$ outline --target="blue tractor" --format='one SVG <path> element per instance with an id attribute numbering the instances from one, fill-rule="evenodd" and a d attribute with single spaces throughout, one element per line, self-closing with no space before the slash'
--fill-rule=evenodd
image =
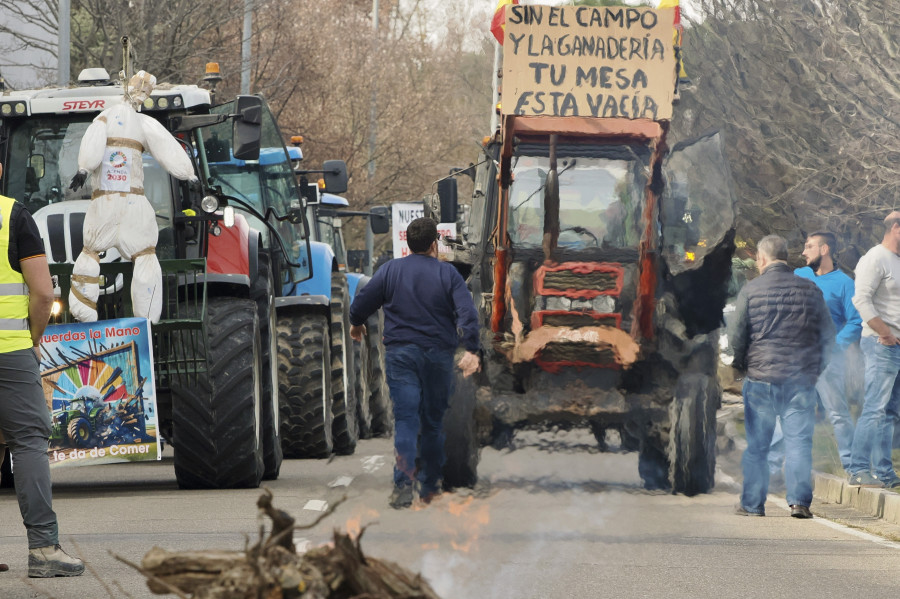
<path id="1" fill-rule="evenodd" d="M 343 192 L 324 182 L 311 183 L 306 175 L 320 172 L 301 169 L 302 151 L 297 144 L 287 149 L 294 164 L 309 223 L 311 259 L 313 267 L 313 278 L 297 285 L 296 293 L 318 298 L 324 307 L 327 298 L 331 340 L 332 438 L 333 452 L 341 454 L 353 453 L 358 438 L 390 435 L 393 427 L 391 405 L 384 372 L 384 348 L 382 342 L 383 317 L 380 312 L 372 316 L 367 323 L 368 335 L 363 343 L 354 342 L 349 336 L 349 307 L 356 292 L 368 283 L 370 277 L 360 273 L 348 272 L 347 252 L 342 229 L 342 218 L 360 216 L 367 218 L 374 234 L 386 233 L 389 228 L 388 208 L 377 208 L 370 212 L 351 211 L 347 200 L 335 194 Z"/>

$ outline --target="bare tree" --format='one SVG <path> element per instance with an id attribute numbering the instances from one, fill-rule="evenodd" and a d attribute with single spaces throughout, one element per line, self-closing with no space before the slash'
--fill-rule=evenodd
<path id="1" fill-rule="evenodd" d="M 293 2 L 293 12 L 269 12 L 267 18 L 280 21 L 266 26 L 275 37 L 259 36 L 267 59 L 259 61 L 253 79 L 278 112 L 283 134 L 303 134 L 305 160 L 312 166 L 332 157 L 347 160 L 352 179 L 347 196 L 353 207 L 359 209 L 401 201 L 418 201 L 433 190 L 434 181 L 448 174 L 451 167 L 468 164 L 476 155 L 475 141 L 485 134 L 490 108 L 490 54 L 472 41 L 487 39 L 487 23 L 471 24 L 460 18 L 443 20 L 445 34 L 442 40 L 428 39 L 424 7 L 414 4 L 408 14 L 397 4 L 387 4 L 378 36 L 374 37 L 369 12 L 347 5 L 303 0 Z M 349 226 L 352 247 L 361 247 L 361 227 Z M 374 125 L 374 153 L 369 147 Z"/>
<path id="2" fill-rule="evenodd" d="M 153 73 L 160 80 L 193 80 L 201 73 L 202 63 L 223 53 L 225 47 L 240 56 L 240 25 L 243 9 L 243 0 L 130 0 L 124 3 L 111 0 L 71 0 L 71 61 L 73 77 L 85 67 L 103 67 L 115 74 L 122 66 L 121 36 L 127 36 L 132 40 L 135 66 Z M 0 35 L 53 57 L 57 57 L 58 3 L 45 0 L 22 0 L 4 4 L 3 11 L 28 26 L 23 28 L 5 19 L 0 24 Z"/>
<path id="3" fill-rule="evenodd" d="M 253 14 L 251 92 L 264 94 L 276 113 L 283 135 L 304 135 L 304 153 L 310 169 L 333 157 L 346 160 L 352 177 L 347 197 L 355 209 L 401 201 L 420 201 L 452 167 L 466 165 L 477 157 L 476 141 L 486 134 L 490 116 L 492 43 L 487 30 L 488 18 L 445 6 L 430 11 L 422 0 L 381 0 L 377 35 L 372 29 L 371 0 L 348 2 L 322 2 L 318 0 L 255 0 Z M 204 61 L 219 61 L 224 79 L 218 87 L 219 99 L 239 93 L 243 0 L 132 0 L 123 6 L 108 0 L 73 0 L 72 55 L 73 72 L 85 66 L 104 66 L 113 73 L 121 66 L 120 35 L 128 34 L 135 45 L 135 66 L 153 72 L 159 80 L 182 83 L 200 80 Z M 22 16 L 43 24 L 47 39 L 55 37 L 56 15 L 39 0 L 22 0 Z M 349 223 L 350 246 L 362 247 L 362 223 Z M 49 53 L 56 50 L 44 41 Z"/>
<path id="4" fill-rule="evenodd" d="M 726 131 L 731 164 L 741 204 L 740 237 L 751 242 L 772 231 L 786 236 L 796 247 L 809 232 L 824 228 L 838 234 L 847 245 L 842 264 L 852 269 L 859 255 L 880 238 L 880 221 L 900 200 L 897 178 L 900 138 L 900 38 L 893 34 L 900 26 L 900 14 L 888 0 L 699 0 L 696 4 L 702 17 L 686 31 L 686 65 L 695 85 L 683 94 L 683 101 L 672 123 L 674 137 L 687 137 L 715 127 Z"/>

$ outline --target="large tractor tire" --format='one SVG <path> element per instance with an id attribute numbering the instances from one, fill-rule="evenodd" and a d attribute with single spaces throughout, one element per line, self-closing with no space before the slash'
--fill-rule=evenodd
<path id="1" fill-rule="evenodd" d="M 461 487 L 474 487 L 477 481 L 477 469 L 480 456 L 480 449 L 475 424 L 476 384 L 473 376 L 465 378 L 457 371 L 455 385 L 443 423 L 445 438 L 445 464 L 443 470 L 443 486 L 446 491 Z"/>
<path id="2" fill-rule="evenodd" d="M 720 404 L 721 394 L 716 377 L 697 373 L 688 373 L 679 377 L 673 400 L 670 406 L 670 417 L 671 427 L 668 446 L 669 478 L 673 492 L 690 496 L 711 491 L 714 486 L 716 434 L 716 412 Z"/>
<path id="3" fill-rule="evenodd" d="M 333 406 L 333 451 L 341 455 L 352 455 L 355 451 L 359 435 L 356 391 L 357 365 L 354 360 L 353 342 L 350 336 L 350 326 L 349 315 L 350 301 L 346 276 L 341 272 L 332 273 L 332 293 L 330 306 L 331 318 L 330 328 L 331 332 L 331 363 Z"/>
<path id="4" fill-rule="evenodd" d="M 263 476 L 262 417 L 261 397 L 262 393 L 261 344 L 256 304 L 252 300 L 235 298 L 209 298 L 207 306 L 207 319 L 204 325 L 207 351 L 207 371 L 199 375 L 193 384 L 172 383 L 174 464 L 178 487 L 191 489 L 257 488 Z M 194 308 L 183 311 L 189 316 L 198 311 Z"/>
<path id="5" fill-rule="evenodd" d="M 672 397 L 662 435 L 649 439 L 642 439 L 639 460 L 642 478 L 647 488 L 663 488 L 690 496 L 711 491 L 714 485 L 716 426 L 716 412 L 720 404 L 721 396 L 715 366 L 719 355 L 715 333 L 690 335 L 674 295 L 667 292 L 661 296 L 656 306 L 657 350 L 664 366 L 652 379 L 669 387 Z"/>
<path id="6" fill-rule="evenodd" d="M 90 446 L 93 437 L 89 421 L 82 417 L 74 420 L 70 422 L 67 428 L 67 434 L 70 441 L 75 448 L 85 448 Z"/>
<path id="7" fill-rule="evenodd" d="M 331 455 L 333 449 L 332 422 L 331 352 L 328 319 L 324 314 L 307 313 L 279 316 L 277 326 L 279 374 L 279 398 L 282 446 L 286 458 L 325 458 Z"/>
<path id="8" fill-rule="evenodd" d="M 365 338 L 362 342 L 353 341 L 354 360 L 358 370 L 356 378 L 357 418 L 360 439 L 368 439 L 372 437 L 372 416 L 369 404 L 370 394 L 369 383 L 371 376 L 371 366 L 368 345 Z"/>
<path id="9" fill-rule="evenodd" d="M 278 388 L 278 353 L 276 335 L 276 315 L 274 306 L 275 290 L 275 283 L 269 256 L 259 255 L 258 275 L 251 288 L 251 298 L 256 304 L 260 327 L 262 375 L 262 423 L 264 471 L 262 480 L 274 480 L 278 478 L 283 459 L 283 453 L 279 431 Z"/>
<path id="10" fill-rule="evenodd" d="M 368 346 L 370 371 L 369 382 L 369 409 L 371 413 L 371 425 L 373 437 L 390 437 L 393 433 L 394 428 L 393 409 L 386 377 L 385 358 L 385 348 L 383 344 L 383 314 L 381 310 L 370 316 L 366 323 L 367 333 L 365 340 Z"/>

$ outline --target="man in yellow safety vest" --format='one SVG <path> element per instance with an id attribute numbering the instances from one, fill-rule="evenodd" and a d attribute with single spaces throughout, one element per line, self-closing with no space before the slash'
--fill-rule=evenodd
<path id="1" fill-rule="evenodd" d="M 28 577 L 80 576 L 84 570 L 83 562 L 66 554 L 58 543 L 58 526 L 56 514 L 53 510 L 48 448 L 51 425 L 50 413 L 43 393 L 40 375 L 40 340 L 49 319 L 54 298 L 53 287 L 43 244 L 35 222 L 23 205 L 8 197 L 0 196 L 0 428 L 12 455 L 16 492 L 28 539 Z"/>

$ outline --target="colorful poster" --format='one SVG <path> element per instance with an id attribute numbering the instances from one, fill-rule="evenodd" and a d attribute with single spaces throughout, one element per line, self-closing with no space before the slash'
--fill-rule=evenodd
<path id="1" fill-rule="evenodd" d="M 130 461 L 160 460 L 161 456 L 149 321 L 143 318 L 124 318 L 87 323 L 74 323 L 48 326 L 41 340 L 41 371 L 44 393 L 52 415 L 52 428 L 49 451 L 51 467 L 75 465 L 91 465 Z"/>

